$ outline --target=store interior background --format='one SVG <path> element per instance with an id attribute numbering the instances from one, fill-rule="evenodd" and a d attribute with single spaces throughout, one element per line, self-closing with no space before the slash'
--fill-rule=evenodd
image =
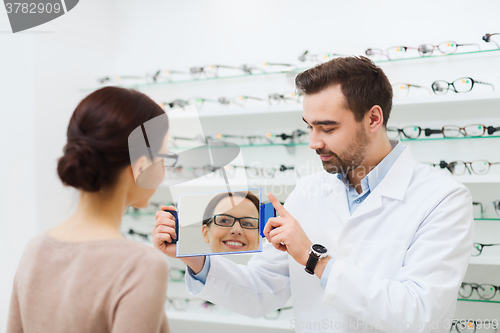
<path id="1" fill-rule="evenodd" d="M 12 34 L 5 10 L 0 9 L 0 107 L 2 118 L 0 136 L 1 163 L 0 212 L 0 331 L 5 328 L 13 277 L 25 246 L 33 236 L 54 226 L 68 218 L 77 205 L 77 192 L 63 187 L 56 173 L 57 158 L 61 156 L 69 119 L 77 104 L 86 94 L 81 89 L 97 87 L 96 78 L 112 74 L 143 74 L 159 68 L 186 70 L 190 67 L 214 63 L 238 65 L 260 61 L 298 63 L 297 57 L 308 49 L 311 53 L 328 52 L 360 55 L 367 47 L 384 48 L 395 45 L 417 46 L 423 43 L 437 44 L 445 40 L 486 45 L 480 38 L 487 32 L 500 32 L 500 4 L 496 1 L 337 1 L 299 1 L 295 0 L 251 1 L 194 1 L 82 0 L 74 9 L 56 20 L 22 33 Z M 489 63 L 483 63 L 484 73 L 478 80 L 491 82 L 500 90 L 500 67 L 488 69 Z M 413 73 L 413 78 L 425 77 L 428 82 L 439 79 L 452 80 L 468 73 L 457 72 L 456 76 L 439 77 L 435 70 L 431 72 Z M 253 87 L 236 86 L 233 93 L 248 93 Z M 165 100 L 173 99 L 166 93 Z"/>

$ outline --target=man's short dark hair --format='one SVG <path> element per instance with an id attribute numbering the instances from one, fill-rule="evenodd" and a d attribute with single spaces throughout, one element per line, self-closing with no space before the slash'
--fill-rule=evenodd
<path id="1" fill-rule="evenodd" d="M 383 113 L 383 124 L 386 128 L 392 106 L 393 91 L 390 83 L 385 73 L 368 58 L 361 56 L 351 57 L 339 57 L 309 69 L 299 74 L 295 80 L 298 93 L 313 94 L 318 93 L 329 87 L 339 84 L 342 92 L 346 99 L 347 103 L 346 107 L 351 110 L 354 114 L 356 121 L 360 122 L 368 111 L 375 105 L 379 105 Z"/>

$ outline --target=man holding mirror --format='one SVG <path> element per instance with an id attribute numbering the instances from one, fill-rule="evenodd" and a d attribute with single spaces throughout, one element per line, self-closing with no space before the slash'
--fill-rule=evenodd
<path id="1" fill-rule="evenodd" d="M 186 277 L 187 288 L 192 294 L 246 315 L 258 317 L 282 307 L 289 298 L 293 298 L 294 316 L 289 326 L 299 332 L 356 331 L 415 332 L 448 332 L 453 318 L 458 290 L 465 274 L 470 257 L 473 239 L 472 199 L 468 189 L 450 177 L 415 160 L 408 148 L 398 141 L 390 141 L 385 133 L 392 105 L 393 89 L 385 73 L 366 57 L 340 57 L 300 73 L 295 80 L 298 91 L 305 94 L 303 104 L 303 119 L 310 131 L 310 146 L 320 157 L 325 170 L 300 180 L 282 207 L 272 195 L 268 195 L 280 216 L 269 220 L 264 232 L 269 243 L 264 244 L 262 252 L 254 255 L 247 265 L 238 265 L 220 256 L 181 257 L 190 269 Z M 168 255 L 175 256 L 174 244 L 168 244 L 175 233 L 172 215 L 166 212 L 157 212 L 154 231 L 154 245 Z"/>

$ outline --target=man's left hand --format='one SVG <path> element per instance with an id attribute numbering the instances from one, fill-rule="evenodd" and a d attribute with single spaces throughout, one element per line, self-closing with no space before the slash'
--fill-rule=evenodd
<path id="1" fill-rule="evenodd" d="M 269 242 L 272 243 L 275 248 L 282 251 L 286 251 L 301 265 L 305 266 L 309 257 L 309 250 L 312 243 L 307 236 L 297 220 L 292 217 L 291 215 L 271 193 L 267 193 L 268 197 L 280 217 L 269 218 L 264 229 L 264 234 Z"/>

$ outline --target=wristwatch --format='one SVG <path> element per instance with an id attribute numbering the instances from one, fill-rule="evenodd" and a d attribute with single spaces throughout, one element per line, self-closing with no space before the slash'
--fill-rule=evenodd
<path id="1" fill-rule="evenodd" d="M 317 244 L 313 244 L 310 248 L 309 254 L 309 258 L 306 264 L 305 269 L 306 272 L 312 275 L 314 275 L 314 270 L 317 264 L 318 260 L 319 260 L 327 256 L 327 250 L 323 245 Z"/>

